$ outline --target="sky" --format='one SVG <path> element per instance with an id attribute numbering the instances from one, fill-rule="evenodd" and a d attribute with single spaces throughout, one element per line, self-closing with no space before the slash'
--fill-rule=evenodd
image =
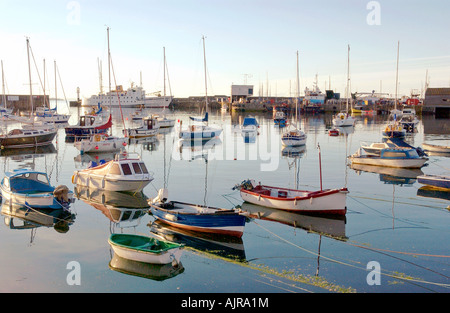
<path id="1" fill-rule="evenodd" d="M 300 95 L 304 94 L 305 87 L 312 88 L 317 76 L 318 87 L 323 91 L 329 88 L 345 96 L 347 81 L 347 63 L 349 46 L 351 92 L 378 92 L 395 94 L 398 41 L 400 45 L 398 80 L 398 95 L 410 95 L 412 90 L 422 91 L 427 78 L 430 87 L 450 87 L 450 40 L 448 40 L 450 0 L 385 0 L 377 1 L 355 0 L 166 0 L 128 1 L 106 0 L 0 0 L 0 58 L 3 62 L 6 92 L 10 94 L 29 94 L 29 80 L 26 41 L 28 36 L 33 57 L 31 63 L 33 94 L 41 94 L 45 67 L 46 93 L 53 97 L 55 93 L 54 62 L 58 69 L 58 98 L 74 99 L 79 86 L 81 99 L 100 92 L 99 60 L 101 64 L 104 90 L 108 90 L 107 27 L 110 28 L 110 48 L 114 73 L 111 77 L 111 86 L 120 85 L 127 89 L 131 83 L 142 84 L 147 93 L 163 92 L 165 81 L 167 93 L 176 97 L 205 96 L 203 41 L 205 35 L 208 95 L 230 95 L 232 83 L 254 85 L 254 96 L 294 96 L 296 92 L 297 50 L 299 54 Z M 164 47 L 168 71 L 164 80 Z"/>

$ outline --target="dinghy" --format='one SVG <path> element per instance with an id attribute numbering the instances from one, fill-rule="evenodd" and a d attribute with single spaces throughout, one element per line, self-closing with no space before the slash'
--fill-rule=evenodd
<path id="1" fill-rule="evenodd" d="M 446 189 L 450 190 L 450 176 L 448 175 L 419 175 L 421 176 L 417 176 L 417 181 L 422 184 L 438 188 Z"/>
<path id="2" fill-rule="evenodd" d="M 245 224 L 245 217 L 239 214 L 239 212 L 233 209 L 227 209 L 217 208 L 194 204 L 173 201 L 165 202 L 167 198 L 166 190 L 161 189 L 158 194 L 157 198 L 149 202 L 153 216 L 160 221 L 178 228 L 200 232 L 220 234 L 241 237 L 243 233 Z"/>
<path id="3" fill-rule="evenodd" d="M 112 234 L 108 240 L 108 242 L 114 251 L 114 253 L 123 258 L 130 260 L 147 263 L 158 264 L 170 264 L 168 263 L 176 264 L 180 263 L 180 257 L 181 259 L 183 245 L 174 243 L 167 241 L 158 240 L 154 238 L 144 236 L 128 234 Z"/>
<path id="4" fill-rule="evenodd" d="M 348 188 L 334 189 L 326 189 L 315 191 L 297 190 L 285 188 L 266 186 L 267 185 L 256 184 L 254 180 L 247 180 L 237 185 L 232 189 L 238 189 L 243 200 L 250 203 L 271 208 L 288 211 L 305 213 L 326 214 L 345 215 L 347 210 L 346 205 L 346 195 L 348 192 Z"/>
<path id="5" fill-rule="evenodd" d="M 422 146 L 425 151 L 435 152 L 442 153 L 450 153 L 450 146 L 440 145 L 433 144 L 427 143 L 423 143 Z"/>

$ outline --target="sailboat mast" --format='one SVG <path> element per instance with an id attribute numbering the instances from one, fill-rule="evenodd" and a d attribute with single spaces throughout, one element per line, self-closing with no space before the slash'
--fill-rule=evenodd
<path id="1" fill-rule="evenodd" d="M 349 95 L 349 90 L 350 74 L 349 75 L 350 69 L 350 45 L 348 45 L 348 60 L 347 77 L 347 89 L 346 100 L 347 98 L 346 105 L 346 113 L 348 113 Z"/>
<path id="2" fill-rule="evenodd" d="M 107 27 L 107 35 L 108 53 L 108 67 L 109 85 L 109 96 L 108 96 L 110 104 L 110 112 L 111 110 L 111 102 L 112 98 L 111 93 L 111 81 L 110 68 L 111 64 L 110 55 L 110 50 L 109 33 L 109 27 Z"/>
<path id="3" fill-rule="evenodd" d="M 3 61 L 1 60 L 2 79 L 2 99 L 5 109 L 7 108 L 6 103 L 5 87 L 4 76 L 3 65 Z"/>
<path id="4" fill-rule="evenodd" d="M 206 37 L 202 36 L 203 44 L 204 59 L 204 63 L 205 87 L 205 94 L 206 108 L 206 112 L 208 112 L 208 104 L 207 87 L 207 80 L 206 61 L 205 44 L 205 38 Z"/>
<path id="5" fill-rule="evenodd" d="M 395 109 L 397 109 L 397 104 L 398 88 L 398 76 L 399 60 L 399 50 L 400 42 L 398 41 L 397 57 L 397 61 L 396 76 L 396 80 L 395 97 Z"/>
<path id="6" fill-rule="evenodd" d="M 164 103 L 165 105 L 166 91 L 166 62 L 165 47 L 163 47 L 164 63 L 164 76 L 163 74 L 164 80 Z"/>
<path id="7" fill-rule="evenodd" d="M 297 56 L 297 82 L 296 99 L 296 112 L 295 116 L 296 120 L 296 125 L 298 128 L 298 106 L 299 92 L 300 88 L 299 75 L 299 58 L 298 49 L 296 54 Z"/>
<path id="8" fill-rule="evenodd" d="M 57 97 L 57 75 L 56 60 L 54 60 L 54 64 L 55 80 L 55 100 L 56 102 L 55 107 L 57 107 L 58 100 Z"/>
<path id="9" fill-rule="evenodd" d="M 29 50 L 29 38 L 26 38 L 27 47 L 28 65 L 29 71 L 29 75 L 30 93 L 30 102 L 31 114 L 33 114 L 34 110 L 33 102 L 32 89 L 31 71 L 30 61 Z M 34 122 L 34 119 L 33 120 Z"/>

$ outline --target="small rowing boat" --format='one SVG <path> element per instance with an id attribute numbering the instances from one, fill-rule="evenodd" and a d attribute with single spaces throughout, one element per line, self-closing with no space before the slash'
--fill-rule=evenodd
<path id="1" fill-rule="evenodd" d="M 440 145 L 425 143 L 423 143 L 422 146 L 425 151 L 428 151 L 442 153 L 450 153 L 450 146 Z"/>
<path id="2" fill-rule="evenodd" d="M 112 234 L 109 239 L 108 242 L 114 251 L 114 253 L 123 258 L 140 262 L 158 264 L 178 264 L 181 258 L 183 245 L 144 236 L 129 234 Z"/>
<path id="3" fill-rule="evenodd" d="M 267 186 L 260 184 L 256 185 L 254 180 L 247 180 L 232 188 L 240 190 L 241 197 L 244 201 L 258 205 L 288 211 L 305 213 L 328 214 L 345 215 L 347 210 L 346 205 L 346 195 L 348 192 L 348 188 L 332 189 L 326 189 L 315 191 L 298 190 L 285 188 Z"/>
<path id="4" fill-rule="evenodd" d="M 426 175 L 421 175 L 417 177 L 417 181 L 422 184 L 435 187 L 445 189 L 449 189 L 450 191 L 450 176 L 446 175 L 428 175 L 424 174 Z"/>
<path id="5" fill-rule="evenodd" d="M 199 232 L 220 234 L 241 237 L 243 233 L 246 219 L 245 216 L 240 215 L 238 211 L 231 209 L 216 208 L 199 205 L 174 201 L 164 202 L 167 197 L 163 188 L 158 192 L 158 197 L 149 203 L 151 207 L 151 211 L 154 217 L 164 223 L 180 228 Z"/>

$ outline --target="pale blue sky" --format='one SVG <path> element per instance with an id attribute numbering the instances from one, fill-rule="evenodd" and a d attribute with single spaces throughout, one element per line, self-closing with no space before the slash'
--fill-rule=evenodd
<path id="1" fill-rule="evenodd" d="M 35 58 L 41 72 L 46 58 L 50 92 L 54 94 L 53 60 L 57 61 L 67 97 L 75 98 L 76 87 L 80 87 L 82 96 L 86 97 L 99 91 L 97 57 L 103 60 L 103 86 L 108 86 L 106 24 L 110 27 L 111 50 L 117 83 L 128 87 L 131 82 L 139 83 L 142 70 L 144 88 L 149 92 L 163 89 L 162 59 L 165 46 L 172 94 L 177 97 L 204 94 L 202 36 L 206 36 L 206 54 L 209 78 L 208 94 L 230 94 L 230 84 L 243 84 L 246 76 L 248 84 L 254 84 L 256 96 L 262 83 L 266 94 L 268 80 L 271 95 L 288 96 L 295 91 L 296 60 L 295 53 L 299 50 L 300 58 L 301 94 L 306 86 L 311 87 L 317 73 L 320 87 L 323 91 L 331 77 L 331 89 L 345 94 L 347 59 L 347 44 L 351 46 L 350 64 L 352 92 L 379 91 L 381 82 L 383 92 L 394 93 L 397 45 L 400 40 L 400 62 L 399 71 L 400 93 L 408 95 L 412 89 L 423 89 L 427 68 L 431 86 L 447 88 L 450 84 L 450 43 L 447 32 L 450 28 L 450 2 L 446 0 L 419 1 L 401 0 L 380 1 L 380 25 L 369 25 L 367 21 L 369 0 L 318 0 L 314 1 L 292 0 L 269 1 L 265 0 L 199 0 L 107 1 L 85 0 L 72 1 L 60 0 L 0 0 L 0 37 L 2 41 L 0 57 L 3 61 L 7 86 L 10 93 L 28 93 L 28 74 L 25 36 L 29 37 Z M 37 75 L 33 74 L 33 93 L 39 92 Z"/>

